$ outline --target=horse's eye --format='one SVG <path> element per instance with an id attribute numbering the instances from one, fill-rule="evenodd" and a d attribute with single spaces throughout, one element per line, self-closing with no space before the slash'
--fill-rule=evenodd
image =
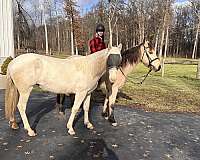
<path id="1" fill-rule="evenodd" d="M 150 50 L 149 52 L 150 54 L 154 54 L 154 50 Z"/>

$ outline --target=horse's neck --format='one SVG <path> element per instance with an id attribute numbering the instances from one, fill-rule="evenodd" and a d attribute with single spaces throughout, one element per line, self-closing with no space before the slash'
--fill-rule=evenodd
<path id="1" fill-rule="evenodd" d="M 127 75 L 133 71 L 136 67 L 138 63 L 133 63 L 135 64 L 129 64 L 122 68 L 123 73 L 127 76 Z"/>
<path id="2" fill-rule="evenodd" d="M 129 73 L 133 71 L 140 62 L 142 60 L 140 60 L 142 56 L 140 53 L 142 52 L 140 52 L 141 48 L 140 49 L 141 45 L 137 45 L 139 46 L 135 46 L 139 48 L 139 52 L 138 50 L 139 54 L 138 59 L 136 60 L 137 61 L 132 64 L 129 63 L 123 67 L 122 68 L 123 73 L 127 76 Z"/>
<path id="3" fill-rule="evenodd" d="M 105 50 L 99 51 L 99 52 L 89 56 L 88 58 L 89 58 L 91 63 L 90 63 L 92 71 L 93 76 L 101 76 L 106 70 L 106 64 L 108 56 L 107 49 Z"/>

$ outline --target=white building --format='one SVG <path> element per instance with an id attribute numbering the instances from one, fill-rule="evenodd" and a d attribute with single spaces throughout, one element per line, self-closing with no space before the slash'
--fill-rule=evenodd
<path id="1" fill-rule="evenodd" d="M 0 65 L 5 59 L 5 58 L 10 56 L 14 57 L 14 43 L 13 26 L 13 1 L 11 0 L 0 0 Z"/>

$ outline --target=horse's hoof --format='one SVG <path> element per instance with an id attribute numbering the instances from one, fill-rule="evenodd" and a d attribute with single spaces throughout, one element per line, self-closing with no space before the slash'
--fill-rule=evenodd
<path id="1" fill-rule="evenodd" d="M 111 123 L 112 126 L 116 127 L 118 125 L 115 121 L 115 123 Z"/>
<path id="2" fill-rule="evenodd" d="M 94 129 L 93 125 L 91 123 L 87 123 L 86 125 L 87 129 L 91 129 L 90 130 Z"/>
<path id="3" fill-rule="evenodd" d="M 65 112 L 59 111 L 59 115 L 64 116 L 65 114 Z"/>
<path id="4" fill-rule="evenodd" d="M 68 131 L 69 135 L 75 135 L 75 131 L 73 129 L 69 129 Z"/>
<path id="5" fill-rule="evenodd" d="M 111 115 L 108 119 L 108 120 L 111 124 L 113 126 L 117 126 L 117 122 L 116 122 L 113 114 L 111 114 Z"/>
<path id="6" fill-rule="evenodd" d="M 37 133 L 36 133 L 31 129 L 32 130 L 28 130 L 28 135 L 31 137 L 33 137 L 37 135 Z"/>
<path id="7" fill-rule="evenodd" d="M 104 117 L 107 121 L 108 119 L 108 113 L 106 112 L 102 112 L 102 117 Z"/>
<path id="8" fill-rule="evenodd" d="M 56 102 L 55 108 L 57 108 L 57 110 L 60 115 L 64 115 L 65 113 L 62 105 L 57 103 Z"/>
<path id="9" fill-rule="evenodd" d="M 9 122 L 11 128 L 15 130 L 18 129 L 19 129 L 19 127 L 17 123 L 15 122 Z"/>
<path id="10" fill-rule="evenodd" d="M 104 117 L 105 120 L 108 120 L 109 117 Z"/>

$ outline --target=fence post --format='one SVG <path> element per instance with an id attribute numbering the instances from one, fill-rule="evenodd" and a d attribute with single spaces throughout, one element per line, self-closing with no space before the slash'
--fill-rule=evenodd
<path id="1" fill-rule="evenodd" d="M 196 76 L 197 79 L 200 79 L 200 59 L 198 59 L 197 71 Z"/>

